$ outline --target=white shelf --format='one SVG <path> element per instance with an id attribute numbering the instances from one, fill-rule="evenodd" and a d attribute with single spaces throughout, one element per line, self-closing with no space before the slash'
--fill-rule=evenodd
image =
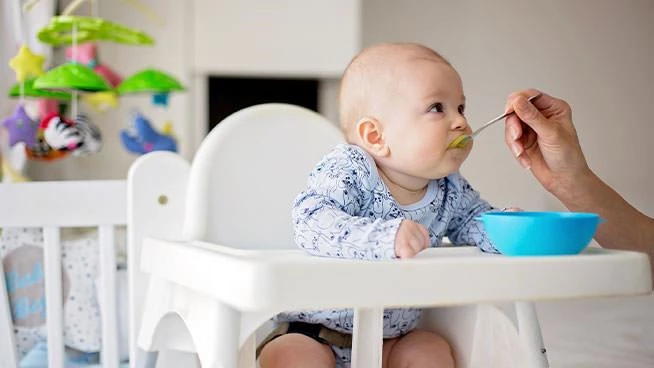
<path id="1" fill-rule="evenodd" d="M 316 1 L 294 0 L 243 0 L 239 1 L 217 0 L 194 0 L 191 27 L 194 45 L 192 72 L 199 74 L 275 76 L 295 76 L 331 78 L 339 77 L 350 59 L 359 51 L 361 34 L 360 0 L 326 0 Z"/>

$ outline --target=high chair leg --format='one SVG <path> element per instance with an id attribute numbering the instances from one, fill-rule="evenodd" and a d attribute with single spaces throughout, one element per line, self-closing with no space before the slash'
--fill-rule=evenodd
<path id="1" fill-rule="evenodd" d="M 514 302 L 519 337 L 523 344 L 526 351 L 525 360 L 529 363 L 528 366 L 535 368 L 548 368 L 549 364 L 546 353 L 535 306 L 533 302 Z"/>
<path id="2" fill-rule="evenodd" d="M 354 310 L 354 322 L 352 348 L 352 355 L 351 368 L 373 368 L 382 366 L 383 326 L 383 308 L 360 308 Z"/>
<path id="3" fill-rule="evenodd" d="M 155 368 L 158 356 L 158 352 L 147 352 L 141 349 L 137 349 L 136 358 L 135 356 L 133 368 Z"/>
<path id="4" fill-rule="evenodd" d="M 199 359 L 202 368 L 233 368 L 238 367 L 239 355 L 239 339 L 241 314 L 231 307 L 212 298 L 196 293 L 189 301 L 189 310 L 183 318 L 190 333 L 196 349 Z"/>
<path id="5" fill-rule="evenodd" d="M 256 333 L 252 333 L 247 339 L 241 347 L 239 354 L 239 363 L 238 368 L 256 368 Z"/>
<path id="6" fill-rule="evenodd" d="M 144 309 L 149 311 L 142 316 L 138 345 L 147 351 L 155 351 L 166 348 L 183 351 L 196 351 L 202 368 L 233 368 L 237 367 L 239 355 L 239 338 L 241 319 L 241 314 L 232 308 L 209 296 L 152 276 L 148 289 L 147 304 Z"/>
<path id="7" fill-rule="evenodd" d="M 169 306 L 171 303 L 172 296 L 169 292 L 170 283 L 155 277 L 151 277 L 149 284 L 145 301 L 144 310 L 149 312 L 142 315 L 140 326 L 138 326 L 137 345 L 137 356 L 146 356 L 138 353 L 139 350 L 144 350 L 145 354 L 158 350 L 157 341 L 157 330 L 164 316 L 170 311 Z"/>

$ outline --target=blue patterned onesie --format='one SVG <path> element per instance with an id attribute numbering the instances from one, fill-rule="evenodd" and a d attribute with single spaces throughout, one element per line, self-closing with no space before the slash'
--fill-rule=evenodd
<path id="1" fill-rule="evenodd" d="M 295 200 L 292 212 L 296 243 L 311 254 L 318 256 L 369 260 L 396 259 L 394 249 L 395 237 L 402 219 L 409 219 L 424 225 L 429 232 L 431 247 L 438 247 L 445 235 L 454 245 L 476 245 L 485 251 L 496 252 L 475 217 L 492 209 L 459 173 L 429 182 L 425 196 L 419 201 L 409 205 L 401 205 L 396 202 L 380 178 L 374 160 L 357 145 L 339 145 L 322 159 L 310 174 L 307 187 Z M 331 329 L 346 333 L 353 333 L 353 311 L 349 309 L 286 312 L 276 316 L 279 321 L 298 321 L 321 324 Z M 416 327 L 421 313 L 420 309 L 385 309 L 384 314 L 384 338 L 391 338 L 405 334 Z M 333 347 L 339 366 L 349 366 L 350 350 Z"/>

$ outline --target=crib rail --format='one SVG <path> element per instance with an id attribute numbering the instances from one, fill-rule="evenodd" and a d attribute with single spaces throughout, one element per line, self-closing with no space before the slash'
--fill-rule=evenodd
<path id="1" fill-rule="evenodd" d="M 3 184 L 0 188 L 0 226 L 5 227 L 32 227 L 55 226 L 63 227 L 80 226 L 96 226 L 100 224 L 122 225 L 126 224 L 126 181 L 78 181 L 38 182 L 7 184 Z"/>
<path id="2" fill-rule="evenodd" d="M 116 265 L 116 252 L 114 238 L 115 226 L 126 225 L 126 181 L 62 181 L 60 182 L 38 182 L 0 185 L 0 228 L 13 227 L 39 227 L 43 229 L 44 243 L 44 267 L 47 333 L 48 337 L 48 367 L 64 367 L 64 360 L 62 283 L 60 230 L 65 227 L 97 227 L 99 248 L 99 271 L 100 289 L 99 298 L 103 306 L 101 360 L 104 367 L 119 367 L 118 346 L 118 331 Z M 9 326 L 8 333 L 11 338 L 2 337 L 0 345 L 0 362 L 2 367 L 18 367 L 18 361 L 11 326 L 11 315 L 8 308 L 6 291 L 2 290 L 0 304 L 0 327 Z"/>

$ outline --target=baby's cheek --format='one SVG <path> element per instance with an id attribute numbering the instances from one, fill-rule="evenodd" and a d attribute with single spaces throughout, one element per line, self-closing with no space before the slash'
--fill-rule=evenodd
<path id="1" fill-rule="evenodd" d="M 415 150 L 417 155 L 420 157 L 435 157 L 436 154 L 439 158 L 442 157 L 442 147 L 446 147 L 448 143 L 442 140 L 438 139 L 427 139 L 426 140 L 424 136 L 421 140 L 416 140 Z"/>

